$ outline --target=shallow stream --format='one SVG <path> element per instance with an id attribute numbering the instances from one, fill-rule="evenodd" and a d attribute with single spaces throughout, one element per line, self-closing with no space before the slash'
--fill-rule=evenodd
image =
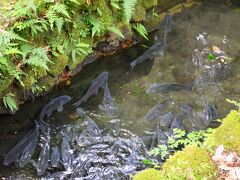
<path id="1" fill-rule="evenodd" d="M 206 126 L 199 117 L 203 116 L 204 109 L 207 105 L 212 104 L 217 108 L 218 118 L 224 117 L 233 107 L 225 99 L 239 100 L 240 94 L 240 13 L 233 8 L 227 7 L 223 5 L 207 5 L 193 7 L 173 16 L 174 23 L 172 32 L 167 35 L 167 45 L 163 56 L 158 56 L 151 60 L 149 59 L 142 63 L 137 65 L 131 72 L 129 68 L 129 64 L 146 50 L 145 46 L 151 47 L 156 41 L 156 37 L 163 36 L 163 32 L 161 29 L 152 33 L 150 42 L 143 41 L 139 44 L 110 57 L 102 58 L 93 63 L 86 66 L 80 73 L 70 80 L 70 85 L 66 87 L 57 87 L 51 92 L 45 96 L 37 99 L 33 102 L 29 102 L 21 106 L 20 110 L 14 115 L 6 115 L 0 117 L 0 163 L 0 177 L 18 177 L 27 178 L 36 177 L 36 171 L 30 166 L 22 168 L 4 167 L 2 163 L 5 153 L 9 151 L 11 147 L 19 141 L 25 132 L 32 128 L 33 124 L 41 109 L 48 101 L 61 95 L 67 95 L 72 97 L 72 101 L 64 107 L 64 112 L 54 112 L 49 120 L 50 124 L 60 127 L 64 125 L 71 124 L 81 121 L 77 116 L 75 110 L 71 104 L 79 100 L 84 94 L 88 88 L 92 80 L 100 73 L 104 71 L 109 71 L 108 86 L 117 108 L 117 116 L 113 119 L 118 119 L 120 123 L 120 128 L 127 130 L 141 137 L 153 132 L 159 119 L 155 119 L 150 122 L 145 121 L 145 116 L 152 107 L 167 100 L 171 103 L 163 109 L 163 113 L 172 112 L 178 115 L 182 113 L 181 106 L 187 105 L 195 115 L 187 118 L 183 118 L 183 126 L 187 131 L 203 129 L 209 126 L 215 127 L 219 124 L 213 120 Z M 80 105 L 101 129 L 106 129 L 112 119 L 104 114 L 97 106 L 102 103 L 103 96 L 103 92 L 101 89 L 97 96 L 93 96 L 85 103 Z M 188 91 L 182 90 L 166 92 L 158 94 L 147 94 L 146 91 L 152 83 L 176 83 L 192 86 L 192 90 Z M 224 53 L 224 57 L 212 60 L 209 55 L 216 47 Z M 197 58 L 200 52 L 202 58 Z"/>

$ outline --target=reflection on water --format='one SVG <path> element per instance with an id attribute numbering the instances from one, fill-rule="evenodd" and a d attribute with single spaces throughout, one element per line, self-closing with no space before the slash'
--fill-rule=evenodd
<path id="1" fill-rule="evenodd" d="M 159 120 L 156 119 L 149 122 L 145 121 L 146 115 L 156 104 L 169 100 L 170 102 L 162 111 L 162 115 L 171 111 L 176 115 L 184 115 L 182 125 L 185 129 L 190 130 L 205 128 L 213 118 L 225 116 L 232 107 L 224 100 L 227 98 L 237 100 L 239 99 L 240 85 L 240 63 L 239 59 L 240 51 L 240 14 L 227 7 L 219 5 L 211 6 L 196 7 L 192 9 L 187 9 L 173 18 L 175 22 L 172 32 L 168 35 L 167 44 L 165 51 L 164 56 L 155 57 L 154 60 L 148 60 L 136 66 L 133 71 L 128 70 L 130 62 L 143 53 L 146 49 L 139 45 L 124 51 L 119 54 L 101 59 L 89 65 L 78 75 L 71 80 L 71 84 L 67 87 L 55 90 L 46 96 L 22 106 L 20 111 L 14 116 L 1 116 L 0 146 L 1 160 L 3 159 L 3 154 L 9 150 L 34 123 L 34 118 L 36 118 L 42 106 L 47 103 L 49 99 L 57 97 L 61 95 L 68 95 L 73 98 L 72 102 L 76 102 L 83 96 L 90 84 L 91 80 L 95 78 L 98 74 L 104 71 L 109 71 L 108 86 L 118 111 L 117 118 L 119 120 L 121 129 L 126 129 L 139 136 L 143 136 L 154 130 L 156 125 Z M 97 96 L 93 96 L 85 103 L 81 106 L 96 123 L 103 129 L 107 127 L 112 119 L 107 116 L 97 106 L 102 103 L 103 95 L 101 89 Z M 75 111 L 71 104 L 67 104 L 62 113 L 54 113 L 49 122 L 56 127 L 76 122 Z M 173 83 L 178 84 L 191 85 L 192 91 L 178 90 L 180 91 L 171 91 L 155 94 L 147 94 L 146 91 L 152 83 Z M 22 175 L 30 176 L 36 172 L 29 167 L 19 169 L 7 168 L 0 166 L 0 176 L 6 176 L 16 173 Z M 153 36 L 157 36 L 163 32 L 154 32 Z M 152 45 L 154 41 L 143 43 L 145 44 Z M 210 127 L 216 124 L 210 123 Z M 13 132 L 19 129 L 21 132 Z"/>

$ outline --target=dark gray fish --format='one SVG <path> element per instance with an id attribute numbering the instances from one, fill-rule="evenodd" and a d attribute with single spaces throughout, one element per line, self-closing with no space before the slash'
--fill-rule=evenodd
<path id="1" fill-rule="evenodd" d="M 162 103 L 159 103 L 153 107 L 153 108 L 149 110 L 145 117 L 145 120 L 149 122 L 159 117 L 160 115 L 166 107 L 167 104 L 166 101 Z"/>
<path id="2" fill-rule="evenodd" d="M 76 138 L 76 142 L 79 147 L 82 147 L 87 146 L 93 144 L 92 139 L 91 138 L 86 135 L 88 134 L 85 134 L 84 132 L 82 133 Z"/>
<path id="3" fill-rule="evenodd" d="M 109 116 L 113 116 L 115 115 L 117 110 L 112 97 L 109 90 L 107 80 L 104 85 L 104 96 L 103 100 L 102 105 L 99 105 L 99 109 L 102 109 L 100 110 L 105 111 L 105 113 Z"/>
<path id="4" fill-rule="evenodd" d="M 36 127 L 25 135 L 22 140 L 15 145 L 7 154 L 5 157 L 3 164 L 5 165 L 9 165 L 15 162 L 15 163 L 17 162 L 19 157 L 25 149 L 29 144 L 30 143 L 31 143 L 37 135 L 38 137 L 39 127 L 36 121 L 35 120 L 36 126 Z"/>
<path id="5" fill-rule="evenodd" d="M 131 62 L 130 67 L 130 69 L 132 69 L 138 64 L 148 59 L 151 59 L 158 54 L 163 55 L 163 54 L 165 47 L 164 43 L 165 42 L 161 41 L 157 43 L 152 46 L 147 50 L 140 56 L 138 58 Z"/>
<path id="6" fill-rule="evenodd" d="M 39 175 L 43 175 L 46 171 L 48 167 L 49 163 L 50 153 L 50 144 L 48 140 L 46 140 L 45 143 L 42 148 L 38 158 L 38 162 L 32 165 L 36 167 L 37 173 Z"/>
<path id="7" fill-rule="evenodd" d="M 59 167 L 60 163 L 60 152 L 58 146 L 56 146 L 52 148 L 51 159 L 51 163 L 52 167 Z"/>
<path id="8" fill-rule="evenodd" d="M 79 116 L 85 116 L 86 114 L 86 113 L 81 107 L 77 107 L 79 108 L 76 108 L 76 111 Z"/>
<path id="9" fill-rule="evenodd" d="M 53 111 L 57 110 L 58 112 L 62 112 L 63 110 L 63 106 L 67 103 L 71 101 L 71 97 L 69 96 L 63 95 L 65 96 L 61 96 L 50 101 L 48 104 L 43 107 L 40 113 L 39 118 L 40 121 L 43 121 L 43 118 L 47 115 L 48 118 L 52 113 Z"/>
<path id="10" fill-rule="evenodd" d="M 38 129 L 36 132 L 35 130 L 35 133 L 31 142 L 26 146 L 21 155 L 19 161 L 19 166 L 22 167 L 23 167 L 29 163 L 35 151 L 38 139 L 39 133 Z"/>
<path id="11" fill-rule="evenodd" d="M 192 85 L 187 85 L 171 83 L 154 83 L 152 84 L 151 84 L 149 88 L 146 91 L 147 94 L 152 94 L 163 93 L 171 91 L 178 91 L 182 90 L 191 91 L 192 89 Z"/>
<path id="12" fill-rule="evenodd" d="M 160 27 L 163 27 L 164 29 L 164 42 L 166 46 L 166 41 L 168 33 L 172 31 L 173 20 L 172 19 L 172 14 L 170 13 L 166 13 L 166 14 L 162 22 L 161 23 Z"/>
<path id="13" fill-rule="evenodd" d="M 174 117 L 174 113 L 173 112 L 169 112 L 160 117 L 159 124 L 162 130 L 163 129 L 165 131 L 170 128 L 172 122 Z"/>
<path id="14" fill-rule="evenodd" d="M 170 128 L 169 134 L 172 135 L 173 135 L 173 129 L 178 128 L 176 129 L 181 129 L 182 127 L 182 123 L 183 119 L 181 115 L 180 115 L 176 116 L 176 117 L 173 121 Z"/>
<path id="15" fill-rule="evenodd" d="M 85 123 L 86 127 L 85 125 L 86 128 L 84 129 L 88 135 L 92 136 L 93 137 L 99 136 L 101 135 L 101 131 L 97 124 L 89 117 L 87 115 Z"/>
<path id="16" fill-rule="evenodd" d="M 61 151 L 62 157 L 61 155 L 63 165 L 66 171 L 73 171 L 74 168 L 73 165 L 74 158 L 73 149 L 71 149 L 68 137 L 64 137 L 62 141 Z"/>
<path id="17" fill-rule="evenodd" d="M 209 125 L 211 121 L 216 120 L 218 117 L 219 119 L 219 117 L 216 106 L 213 104 L 209 104 L 204 108 L 203 115 L 203 121 L 206 126 L 207 126 Z"/>
<path id="18" fill-rule="evenodd" d="M 180 106 L 180 110 L 185 117 L 189 120 L 190 123 L 191 121 L 192 126 L 192 130 L 197 130 L 205 127 L 205 125 L 202 118 L 195 112 L 191 106 L 192 105 L 186 104 L 181 104 Z"/>
<path id="19" fill-rule="evenodd" d="M 71 173 L 72 172 L 67 171 L 63 171 L 61 172 L 57 172 L 49 175 L 45 177 L 44 176 L 44 180 L 65 180 L 69 179 L 69 177 Z"/>
<path id="20" fill-rule="evenodd" d="M 87 101 L 91 96 L 95 94 L 96 96 L 99 90 L 104 84 L 107 81 L 108 77 L 108 72 L 103 72 L 99 74 L 91 83 L 91 84 L 86 93 L 80 100 L 73 104 L 73 106 L 77 107 L 78 106 L 82 104 L 82 103 Z"/>
<path id="21" fill-rule="evenodd" d="M 161 130 L 159 124 L 157 124 L 156 129 L 154 132 L 153 136 L 152 137 L 152 143 L 150 147 L 151 150 L 153 148 L 160 144 L 166 144 L 167 139 L 167 135 Z"/>
<path id="22" fill-rule="evenodd" d="M 149 149 L 152 143 L 153 136 L 151 135 L 146 135 L 142 137 L 141 138 L 145 146 Z"/>

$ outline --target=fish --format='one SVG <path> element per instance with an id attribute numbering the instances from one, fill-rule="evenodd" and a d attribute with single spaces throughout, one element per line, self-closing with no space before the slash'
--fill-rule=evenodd
<path id="1" fill-rule="evenodd" d="M 56 172 L 52 174 L 50 174 L 45 177 L 44 176 L 44 180 L 62 180 L 69 179 L 69 177 L 71 173 L 72 172 L 67 171 L 63 171 L 61 172 Z"/>
<path id="2" fill-rule="evenodd" d="M 195 112 L 191 106 L 192 105 L 186 104 L 182 104 L 178 107 L 180 107 L 180 111 L 183 113 L 181 114 L 188 118 L 189 122 L 191 122 L 192 126 L 192 130 L 197 130 L 201 128 L 204 128 L 205 126 L 205 125 L 202 118 L 199 116 L 197 112 Z"/>
<path id="3" fill-rule="evenodd" d="M 48 167 L 49 163 L 50 153 L 50 144 L 48 140 L 46 140 L 44 146 L 42 148 L 38 158 L 38 162 L 32 165 L 36 167 L 37 173 L 39 175 L 43 175 L 46 171 Z"/>
<path id="4" fill-rule="evenodd" d="M 170 13 L 166 13 L 163 20 L 160 25 L 160 27 L 163 27 L 164 29 L 164 41 L 165 47 L 167 43 L 166 42 L 167 37 L 168 33 L 172 31 L 172 25 L 174 24 L 172 18 L 172 14 Z"/>
<path id="5" fill-rule="evenodd" d="M 152 142 L 150 148 L 151 149 L 155 147 L 160 144 L 166 144 L 167 138 L 167 134 L 166 136 L 165 132 L 162 131 L 158 123 L 156 127 L 156 128 L 152 137 Z"/>
<path id="6" fill-rule="evenodd" d="M 33 138 L 31 142 L 26 146 L 21 155 L 19 161 L 19 166 L 22 167 L 26 166 L 30 161 L 30 160 L 32 157 L 35 151 L 36 147 L 38 141 L 39 131 L 35 131 L 35 135 L 34 133 Z"/>
<path id="7" fill-rule="evenodd" d="M 161 129 L 166 130 L 169 128 L 170 128 L 172 122 L 174 117 L 174 113 L 173 112 L 169 112 L 160 117 L 159 124 L 161 128 Z"/>
<path id="8" fill-rule="evenodd" d="M 169 134 L 172 135 L 174 134 L 173 130 L 176 129 L 181 129 L 182 128 L 182 124 L 183 118 L 181 115 L 177 115 L 179 116 L 176 116 L 174 120 L 172 122 L 170 129 Z"/>
<path id="9" fill-rule="evenodd" d="M 92 144 L 91 139 L 91 138 L 87 136 L 83 131 L 76 139 L 76 142 L 79 147 L 83 147 L 89 145 L 91 145 Z"/>
<path id="10" fill-rule="evenodd" d="M 151 59 L 158 54 L 163 55 L 163 54 L 165 47 L 164 43 L 163 41 L 159 41 L 159 42 L 155 44 L 152 46 L 136 59 L 130 63 L 130 69 L 133 69 L 137 64 L 141 63 L 146 60 L 149 59 Z"/>
<path id="11" fill-rule="evenodd" d="M 149 110 L 145 117 L 145 119 L 148 123 L 149 122 L 159 117 L 162 112 L 166 107 L 167 102 L 166 101 L 162 103 L 159 103 Z"/>
<path id="12" fill-rule="evenodd" d="M 39 115 L 39 120 L 43 122 L 43 123 L 49 125 L 43 121 L 43 118 L 47 115 L 48 118 L 53 112 L 53 111 L 58 110 L 56 111 L 61 112 L 63 111 L 63 107 L 66 103 L 70 102 L 72 98 L 70 96 L 64 95 L 65 96 L 60 96 L 56 98 L 51 100 L 48 104 L 43 107 Z"/>
<path id="13" fill-rule="evenodd" d="M 101 135 L 101 131 L 97 124 L 89 117 L 86 117 L 85 124 L 86 125 L 84 131 L 86 131 L 87 134 L 93 137 L 99 136 Z"/>
<path id="14" fill-rule="evenodd" d="M 108 77 L 108 72 L 103 72 L 99 74 L 91 83 L 91 84 L 86 93 L 80 100 L 73 104 L 73 106 L 77 107 L 81 105 L 83 103 L 87 101 L 91 96 L 95 94 L 96 95 L 97 95 L 99 90 L 104 84 L 107 81 Z"/>
<path id="15" fill-rule="evenodd" d="M 150 85 L 150 86 L 146 91 L 147 94 L 154 94 L 163 93 L 171 91 L 178 91 L 183 90 L 188 91 L 192 91 L 192 85 L 190 84 L 186 85 L 173 83 L 154 83 Z"/>
<path id="16" fill-rule="evenodd" d="M 211 121 L 215 120 L 220 117 L 219 116 L 218 114 L 216 105 L 212 104 L 208 104 L 207 107 L 206 105 L 203 111 L 203 116 L 202 118 L 205 125 L 207 126 L 209 125 Z"/>
<path id="17" fill-rule="evenodd" d="M 85 116 L 86 114 L 86 113 L 81 107 L 77 107 L 79 108 L 76 108 L 76 111 L 79 116 Z"/>
<path id="18" fill-rule="evenodd" d="M 15 163 L 17 162 L 19 157 L 25 149 L 33 140 L 37 136 L 38 136 L 39 127 L 37 121 L 35 121 L 35 125 L 36 127 L 32 130 L 27 133 L 22 139 L 22 140 L 15 145 L 7 154 L 4 159 L 4 160 L 3 164 L 7 166 L 15 162 Z"/>
<path id="19" fill-rule="evenodd" d="M 61 156 L 62 160 L 62 163 L 66 171 L 72 171 L 74 169 L 73 164 L 74 158 L 73 149 L 71 149 L 69 142 L 69 141 L 68 137 L 63 137 L 61 148 L 61 152 L 62 152 Z"/>
<path id="20" fill-rule="evenodd" d="M 114 116 L 114 113 L 115 115 L 117 110 L 112 97 L 109 90 L 107 80 L 104 85 L 104 96 L 103 101 L 101 105 L 99 105 L 99 109 L 103 111 L 105 111 L 105 113 L 109 116 Z"/>
<path id="21" fill-rule="evenodd" d="M 60 161 L 60 152 L 58 146 L 56 146 L 52 148 L 51 159 L 51 163 L 52 167 L 59 167 L 60 163 L 59 165 Z"/>

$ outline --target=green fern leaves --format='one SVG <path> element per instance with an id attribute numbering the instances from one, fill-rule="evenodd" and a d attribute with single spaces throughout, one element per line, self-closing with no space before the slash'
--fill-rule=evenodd
<path id="1" fill-rule="evenodd" d="M 143 37 L 147 40 L 148 40 L 147 34 L 148 35 L 146 28 L 141 24 L 137 23 L 139 24 L 133 26 L 134 29 Z"/>
<path id="2" fill-rule="evenodd" d="M 47 64 L 50 62 L 51 63 L 53 62 L 49 60 L 46 49 L 42 48 L 36 48 L 34 49 L 33 49 L 29 57 L 26 61 L 27 64 L 37 67 L 40 67 L 46 70 L 50 70 L 49 69 Z"/>
<path id="3" fill-rule="evenodd" d="M 108 30 L 114 33 L 120 37 L 124 39 L 124 36 L 120 30 L 116 27 L 109 27 Z"/>
<path id="4" fill-rule="evenodd" d="M 5 107 L 8 108 L 13 112 L 17 110 L 18 109 L 17 106 L 15 99 L 14 100 L 15 95 L 11 93 L 8 93 L 7 95 L 3 97 L 3 102 Z"/>
<path id="5" fill-rule="evenodd" d="M 137 0 L 123 0 L 123 4 L 124 16 L 127 23 L 129 23 L 131 19 L 134 12 L 135 6 L 137 2 Z"/>

